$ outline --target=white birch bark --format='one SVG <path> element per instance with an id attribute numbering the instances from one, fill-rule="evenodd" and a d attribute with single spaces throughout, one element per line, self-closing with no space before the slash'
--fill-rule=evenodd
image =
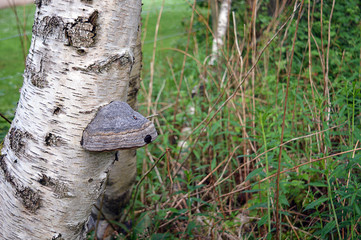
<path id="1" fill-rule="evenodd" d="M 223 47 L 224 43 L 223 39 L 225 35 L 227 29 L 228 23 L 229 14 L 231 6 L 231 0 L 223 0 L 221 4 L 218 19 L 217 31 L 213 40 L 212 47 L 212 53 L 209 65 L 214 65 L 217 60 L 219 54 L 219 50 Z"/>
<path id="2" fill-rule="evenodd" d="M 86 231 L 84 227 L 91 210 L 92 205 L 103 191 L 109 169 L 116 157 L 114 152 L 105 152 L 97 153 L 85 151 L 80 144 L 83 130 L 96 114 L 98 108 L 115 100 L 126 101 L 130 75 L 132 67 L 140 17 L 141 0 L 112 1 L 108 0 L 97 1 L 87 0 L 74 1 L 36 0 L 37 7 L 34 24 L 32 42 L 28 57 L 20 99 L 11 128 L 5 139 L 0 159 L 0 239 L 83 239 Z M 134 151 L 124 150 L 118 156 L 118 161 L 123 164 L 134 164 Z"/>

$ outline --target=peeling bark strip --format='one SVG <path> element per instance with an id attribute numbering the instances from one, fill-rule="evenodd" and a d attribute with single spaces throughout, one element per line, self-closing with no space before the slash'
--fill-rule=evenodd
<path id="1" fill-rule="evenodd" d="M 96 31 L 96 23 L 99 15 L 98 11 L 94 11 L 90 16 L 89 18 L 79 17 L 75 20 L 75 23 L 68 24 L 66 28 L 66 37 L 68 38 L 69 44 L 70 46 L 79 47 L 89 47 L 93 45 L 95 41 Z"/>
<path id="2" fill-rule="evenodd" d="M 12 177 L 8 170 L 5 159 L 5 155 L 1 155 L 0 158 L 0 167 L 4 173 L 5 179 L 8 182 L 15 188 L 16 192 L 16 196 L 20 198 L 24 207 L 31 212 L 35 214 L 36 210 L 40 208 L 41 201 L 39 193 L 35 191 L 28 187 L 23 187 L 18 185 L 15 181 L 15 179 L 13 175 Z"/>

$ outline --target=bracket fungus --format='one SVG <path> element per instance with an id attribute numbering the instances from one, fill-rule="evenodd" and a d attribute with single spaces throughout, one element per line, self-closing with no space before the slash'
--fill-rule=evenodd
<path id="1" fill-rule="evenodd" d="M 93 120 L 88 124 L 83 133 L 81 144 L 83 148 L 89 151 L 111 151 L 124 149 L 139 148 L 155 140 L 158 135 L 153 123 L 139 113 L 133 110 L 127 103 L 119 101 L 114 101 L 100 108 Z"/>

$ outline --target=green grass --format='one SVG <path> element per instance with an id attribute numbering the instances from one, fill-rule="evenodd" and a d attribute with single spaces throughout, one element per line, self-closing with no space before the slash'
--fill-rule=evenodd
<path id="1" fill-rule="evenodd" d="M 186 38 L 186 31 L 182 25 L 183 21 L 191 17 L 191 8 L 187 3 L 183 1 L 171 0 L 167 0 L 164 4 L 162 13 L 161 18 L 159 24 L 159 30 L 157 38 L 157 51 L 174 46 L 174 43 L 182 39 Z M 161 8 L 162 0 L 148 0 L 143 2 L 144 4 L 142 8 L 143 37 L 146 32 L 146 39 L 143 38 L 144 43 L 143 48 L 143 53 L 145 62 L 150 62 L 152 55 L 154 43 L 154 35 L 157 23 L 158 17 Z"/>
<path id="2" fill-rule="evenodd" d="M 24 70 L 24 57 L 22 45 L 20 40 L 23 36 L 19 37 L 18 27 L 20 22 L 21 27 L 25 24 L 26 32 L 31 33 L 32 26 L 35 7 L 31 6 L 24 7 L 20 7 L 16 8 L 18 18 L 18 22 L 13 10 L 14 9 L 1 9 L 0 12 L 0 84 L 0 112 L 12 120 L 14 114 L 19 96 L 19 89 L 21 88 L 23 79 L 22 75 Z M 7 131 L 9 126 L 9 124 L 2 119 L 0 119 L 0 138 L 3 138 Z M 31 35 L 27 35 L 27 44 L 26 49 L 29 45 L 29 42 L 31 38 Z M 20 31 L 21 35 L 23 32 L 21 29 Z"/>

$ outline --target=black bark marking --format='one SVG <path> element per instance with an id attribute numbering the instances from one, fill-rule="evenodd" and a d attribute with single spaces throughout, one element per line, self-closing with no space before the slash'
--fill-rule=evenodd
<path id="1" fill-rule="evenodd" d="M 44 186 L 50 187 L 54 193 L 58 198 L 62 198 L 71 197 L 69 194 L 69 190 L 68 186 L 64 183 L 56 179 L 53 179 L 44 174 L 43 173 L 40 179 L 38 179 L 38 181 L 39 183 Z"/>
<path id="2" fill-rule="evenodd" d="M 43 69 L 43 58 L 40 62 L 40 69 L 37 73 L 36 70 L 33 68 L 26 67 L 25 74 L 24 74 L 26 78 L 30 79 L 30 81 L 34 86 L 42 89 L 43 88 L 47 87 L 49 84 L 47 80 L 46 79 L 46 74 L 44 74 Z M 27 65 L 30 66 L 30 65 L 31 64 Z"/>
<path id="3" fill-rule="evenodd" d="M 4 174 L 5 178 L 5 180 L 13 185 L 14 185 L 13 178 L 9 172 L 8 171 L 7 166 L 5 160 L 5 155 L 0 155 L 0 167 L 2 170 Z"/>
<path id="4" fill-rule="evenodd" d="M 36 21 L 33 27 L 33 34 L 43 39 L 43 43 L 46 44 L 47 39 L 52 39 L 59 40 L 65 42 L 65 25 L 61 17 L 57 16 L 46 16 L 41 19 L 42 20 L 36 19 Z"/>
<path id="5" fill-rule="evenodd" d="M 15 181 L 14 177 L 9 173 L 5 160 L 5 155 L 1 155 L 0 158 L 0 167 L 4 173 L 5 179 L 8 182 L 15 188 L 16 192 L 16 196 L 18 196 L 22 201 L 23 206 L 28 210 L 34 213 L 36 212 L 36 210 L 40 208 L 41 204 L 41 200 L 39 192 L 35 191 L 28 187 L 19 186 Z"/>
<path id="6" fill-rule="evenodd" d="M 48 86 L 48 82 L 44 77 L 37 73 L 33 73 L 30 79 L 30 80 L 33 85 L 39 88 L 44 88 Z"/>
<path id="7" fill-rule="evenodd" d="M 49 162 L 48 161 L 47 159 L 43 158 L 40 157 L 39 160 L 45 163 Z"/>
<path id="8" fill-rule="evenodd" d="M 99 73 L 108 72 L 113 68 L 117 69 L 121 69 L 121 67 L 128 65 L 130 66 L 129 71 L 130 72 L 134 62 L 134 58 L 127 52 L 126 52 L 119 54 L 115 54 L 105 59 L 106 60 L 97 61 L 94 63 L 85 68 L 77 67 L 72 67 L 73 70 L 87 72 L 93 72 L 99 74 Z"/>
<path id="9" fill-rule="evenodd" d="M 64 239 L 60 233 L 56 236 L 54 236 L 53 235 L 52 240 L 64 240 Z"/>
<path id="10" fill-rule="evenodd" d="M 34 4 L 39 8 L 40 8 L 42 4 L 42 0 L 34 0 Z"/>
<path id="11" fill-rule="evenodd" d="M 93 3 L 93 0 L 81 0 L 81 2 L 88 3 L 89 4 Z"/>
<path id="12" fill-rule="evenodd" d="M 106 60 L 96 62 L 87 67 L 88 68 L 83 70 L 88 71 L 89 71 L 97 73 L 107 72 L 111 69 L 114 64 L 119 64 L 120 66 L 124 66 L 128 64 L 132 64 L 131 65 L 134 63 L 134 59 L 133 58 L 128 52 L 121 54 L 116 54 L 107 58 Z"/>
<path id="13" fill-rule="evenodd" d="M 76 50 L 77 53 L 81 56 L 82 56 L 86 55 L 86 51 L 82 48 L 80 48 Z"/>
<path id="14" fill-rule="evenodd" d="M 65 35 L 68 40 L 68 44 L 69 46 L 80 47 L 88 47 L 92 46 L 95 42 L 97 23 L 98 15 L 99 15 L 98 11 L 94 11 L 88 18 L 83 17 L 79 17 L 74 21 L 76 22 L 67 24 L 66 28 Z"/>
<path id="15" fill-rule="evenodd" d="M 34 2 L 37 7 L 39 8 L 44 5 L 46 6 L 47 5 L 52 1 L 50 0 L 35 0 Z"/>
<path id="16" fill-rule="evenodd" d="M 90 114 L 97 111 L 97 109 L 91 109 L 93 110 L 83 111 L 79 111 L 79 113 L 84 114 Z"/>
<path id="17" fill-rule="evenodd" d="M 60 137 L 55 135 L 56 134 L 50 133 L 48 133 L 45 137 L 45 142 L 46 146 L 59 146 L 61 143 L 62 142 Z"/>
<path id="18" fill-rule="evenodd" d="M 28 187 L 27 187 L 19 189 L 17 187 L 16 195 L 22 199 L 22 202 L 25 208 L 32 212 L 36 212 L 36 210 L 40 208 L 41 202 L 39 192 L 37 192 Z"/>
<path id="19" fill-rule="evenodd" d="M 139 82 L 140 76 L 141 75 L 137 75 L 137 76 L 132 77 L 129 82 L 128 92 L 127 97 L 127 103 L 134 109 L 136 105 L 137 96 L 140 86 Z"/>
<path id="20" fill-rule="evenodd" d="M 10 131 L 9 137 L 10 147 L 15 153 L 17 156 L 19 153 L 23 153 L 25 148 L 27 139 L 32 139 L 32 138 L 30 134 L 26 132 L 22 132 L 21 130 L 14 128 L 13 127 Z"/>
<path id="21" fill-rule="evenodd" d="M 98 190 L 102 190 L 105 183 L 105 180 L 102 180 L 100 183 Z M 107 172 L 106 172 L 107 174 L 109 173 Z"/>
<path id="22" fill-rule="evenodd" d="M 99 16 L 99 12 L 98 11 L 94 11 L 91 15 L 88 20 L 95 28 L 96 26 L 96 22 Z"/>
<path id="23" fill-rule="evenodd" d="M 53 115 L 57 115 L 61 113 L 62 111 L 62 106 L 57 106 L 53 111 Z"/>
<path id="24" fill-rule="evenodd" d="M 44 174 L 43 173 L 41 179 L 38 180 L 38 181 L 41 185 L 46 186 L 53 185 L 51 181 L 50 177 L 49 177 Z"/>
<path id="25" fill-rule="evenodd" d="M 59 114 L 60 110 L 61 110 L 60 107 L 56 107 L 53 112 L 54 116 L 55 115 Z"/>
<path id="26" fill-rule="evenodd" d="M 88 184 L 89 183 L 93 182 L 93 178 L 89 178 L 88 180 Z"/>

